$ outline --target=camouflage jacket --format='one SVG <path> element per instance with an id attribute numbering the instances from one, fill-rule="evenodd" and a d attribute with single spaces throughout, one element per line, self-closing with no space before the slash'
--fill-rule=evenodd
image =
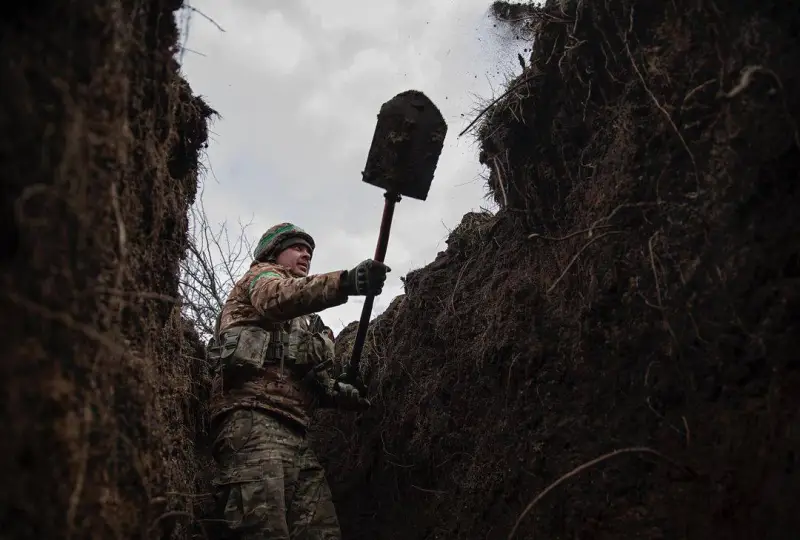
<path id="1" fill-rule="evenodd" d="M 314 312 L 339 305 L 347 301 L 347 295 L 340 291 L 340 271 L 297 278 L 291 275 L 287 269 L 276 263 L 255 263 L 234 285 L 220 314 L 217 335 L 220 353 L 212 384 L 211 407 L 211 421 L 225 412 L 242 407 L 261 408 L 307 428 L 312 409 L 319 401 L 319 392 L 302 379 L 310 370 L 324 363 L 332 363 L 334 351 L 331 332 Z M 269 336 L 267 346 L 249 346 L 253 357 L 263 356 L 263 366 L 257 358 L 251 366 L 246 354 L 233 353 L 235 348 L 244 349 L 265 335 Z M 238 361 L 240 365 L 231 365 L 231 358 Z"/>

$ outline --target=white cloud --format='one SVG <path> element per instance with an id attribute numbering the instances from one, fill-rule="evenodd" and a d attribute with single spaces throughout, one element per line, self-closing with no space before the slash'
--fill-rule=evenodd
<path id="1" fill-rule="evenodd" d="M 206 178 L 203 202 L 213 222 L 254 219 L 253 237 L 276 222 L 293 221 L 313 234 L 318 244 L 312 271 L 320 272 L 351 267 L 373 254 L 383 206 L 382 191 L 360 181 L 379 107 L 396 94 L 410 88 L 422 90 L 437 104 L 449 125 L 448 136 L 427 202 L 405 199 L 397 206 L 386 262 L 393 268 L 383 295 L 377 299 L 373 317 L 387 307 L 393 296 L 403 291 L 400 276 L 431 261 L 444 246 L 443 240 L 465 212 L 488 206 L 475 144 L 471 137 L 456 137 L 475 112 L 478 96 L 485 100 L 497 92 L 507 73 L 520 71 L 514 48 L 505 47 L 487 14 L 490 0 L 367 0 L 278 2 L 247 0 L 220 4 L 211 0 L 195 0 L 191 5 L 223 27 L 224 33 L 198 15 L 191 18 L 186 48 L 201 54 L 184 53 L 183 69 L 195 92 L 204 96 L 223 117 L 213 124 L 208 159 L 215 176 Z M 346 305 L 321 313 L 335 331 L 359 317 L 362 301 L 352 298 Z"/>
<path id="2" fill-rule="evenodd" d="M 306 51 L 308 44 L 300 31 L 288 21 L 280 11 L 271 11 L 259 16 L 251 17 L 248 13 L 234 10 L 234 18 L 231 22 L 235 31 L 229 44 L 231 54 L 252 61 L 254 70 L 269 72 L 273 75 L 289 74 L 296 69 Z"/>

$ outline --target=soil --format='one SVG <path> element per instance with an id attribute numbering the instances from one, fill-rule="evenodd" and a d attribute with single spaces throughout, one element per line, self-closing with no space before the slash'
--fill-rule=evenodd
<path id="1" fill-rule="evenodd" d="M 800 12 L 791 2 L 751 1 L 721 7 L 712 0 L 566 2 L 524 12 L 537 35 L 526 70 L 476 124 L 482 162 L 490 169 L 489 188 L 502 210 L 467 214 L 435 261 L 405 277 L 405 292 L 370 326 L 361 368 L 375 406 L 365 414 L 321 412 L 313 434 L 315 447 L 328 470 L 345 538 L 422 539 L 792 538 L 800 528 L 797 450 L 800 446 L 800 227 L 793 215 L 800 202 L 800 71 Z M 212 111 L 182 80 L 175 60 L 177 0 L 32 2 L 5 9 L 0 28 L 2 104 L 0 108 L 0 324 L 3 330 L 0 528 L 4 538 L 214 538 L 206 520 L 209 464 L 203 454 L 206 381 L 202 345 L 177 308 L 178 265 L 186 245 L 187 211 L 196 195 L 198 164 Z M 340 358 L 345 361 L 356 330 L 352 324 L 336 339 Z"/>
<path id="2" fill-rule="evenodd" d="M 2 407 L 0 526 L 3 539 L 71 538 L 75 539 L 184 538 L 192 535 L 196 464 L 193 447 L 194 431 L 202 425 L 201 407 L 195 396 L 201 374 L 194 359 L 204 354 L 196 334 L 182 322 L 176 300 L 179 262 L 186 242 L 187 212 L 197 189 L 198 155 L 206 144 L 206 121 L 213 113 L 180 76 L 175 59 L 177 32 L 173 12 L 181 1 L 73 0 L 57 2 L 37 2 L 5 8 L 0 28 L 2 103 L 0 110 L 0 182 L 3 247 L 0 257 L 0 299 Z"/>
<path id="3" fill-rule="evenodd" d="M 321 412 L 314 431 L 315 448 L 326 465 L 346 538 L 423 539 L 793 538 L 800 529 L 798 450 L 800 442 L 800 224 L 795 215 L 800 202 L 800 41 L 800 9 L 791 2 L 749 1 L 737 3 L 611 0 L 551 3 L 535 11 L 537 33 L 527 68 L 477 124 L 482 161 L 490 170 L 489 187 L 501 211 L 467 214 L 435 261 L 405 277 L 405 292 L 370 326 L 361 367 L 375 407 L 362 415 Z M 353 323 L 336 338 L 340 355 L 346 360 L 356 329 Z"/>

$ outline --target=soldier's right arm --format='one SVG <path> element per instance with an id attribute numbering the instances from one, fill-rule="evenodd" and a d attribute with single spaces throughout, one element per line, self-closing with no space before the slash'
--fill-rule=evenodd
<path id="1" fill-rule="evenodd" d="M 271 265 L 264 265 L 259 268 L 253 267 L 251 274 L 250 283 L 247 285 L 251 303 L 267 322 L 279 322 L 340 305 L 346 302 L 348 298 L 341 285 L 342 272 L 338 271 L 304 277 L 293 277 L 282 269 Z"/>

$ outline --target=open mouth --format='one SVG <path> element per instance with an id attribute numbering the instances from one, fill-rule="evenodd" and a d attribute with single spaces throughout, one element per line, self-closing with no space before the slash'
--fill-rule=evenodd
<path id="1" fill-rule="evenodd" d="M 308 270 L 308 266 L 305 264 L 301 264 L 303 263 L 299 264 L 298 263 L 298 268 L 304 272 L 307 272 Z"/>

